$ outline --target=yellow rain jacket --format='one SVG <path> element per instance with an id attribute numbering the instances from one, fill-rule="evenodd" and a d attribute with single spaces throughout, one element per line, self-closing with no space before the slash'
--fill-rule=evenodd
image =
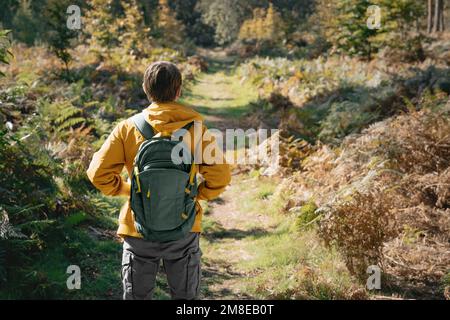
<path id="1" fill-rule="evenodd" d="M 139 147 L 144 140 L 131 119 L 127 119 L 117 125 L 102 146 L 94 155 L 87 172 L 89 179 L 103 194 L 113 196 L 130 196 L 130 183 L 124 180 L 121 174 L 124 166 L 131 177 L 133 162 Z M 193 121 L 202 121 L 202 116 L 192 109 L 176 102 L 168 103 L 153 103 L 146 109 L 148 116 L 147 120 L 156 131 L 172 133 Z M 221 164 L 198 164 L 198 171 L 204 179 L 199 185 L 197 200 L 210 200 L 220 195 L 231 180 L 229 165 L 224 162 Z M 129 201 L 120 210 L 119 221 L 119 227 L 117 232 L 119 236 L 141 237 L 135 228 Z M 196 202 L 197 215 L 191 232 L 201 232 L 202 208 Z M 211 142 L 205 141 L 201 145 L 203 150 Z M 194 137 L 194 125 L 189 131 L 193 140 Z M 206 126 L 202 126 L 202 134 L 206 130 Z"/>

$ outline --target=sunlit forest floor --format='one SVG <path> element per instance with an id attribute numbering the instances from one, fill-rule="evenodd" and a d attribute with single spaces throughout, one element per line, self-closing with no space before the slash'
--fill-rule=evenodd
<path id="1" fill-rule="evenodd" d="M 255 147 L 248 131 L 245 141 L 234 140 L 250 156 L 266 150 L 278 162 L 257 158 L 257 163 L 232 165 L 232 183 L 218 200 L 201 203 L 205 211 L 202 236 L 203 264 L 201 299 L 450 299 L 450 34 L 443 18 L 449 16 L 447 1 L 437 1 L 427 8 L 426 1 L 404 0 L 377 1 L 384 16 L 377 27 L 369 26 L 367 1 L 355 0 L 341 2 L 320 0 L 292 1 L 172 1 L 127 1 L 97 0 L 87 1 L 3 1 L 0 16 L 0 299 L 121 299 L 121 240 L 117 235 L 119 209 L 127 198 L 105 196 L 94 187 L 85 174 L 93 156 L 119 122 L 136 114 L 149 104 L 142 86 L 143 72 L 151 62 L 165 60 L 177 65 L 183 77 L 182 101 L 202 113 L 209 129 L 278 129 Z M 155 299 L 169 299 L 169 289 L 162 268 L 158 275 Z M 70 290 L 68 267 L 76 265 L 81 269 L 81 289 Z M 70 16 L 74 26 L 69 28 L 68 9 L 78 4 L 79 13 Z M 377 278 L 382 283 L 376 289 L 367 287 L 367 280 Z"/>
<path id="2" fill-rule="evenodd" d="M 442 298 L 448 282 L 448 203 L 448 144 L 443 143 L 449 136 L 448 110 L 449 70 L 439 65 L 430 67 L 425 63 L 401 80 L 390 79 L 388 72 L 371 72 L 367 63 L 343 57 L 318 58 L 314 60 L 259 57 L 245 61 L 222 50 L 199 50 L 190 63 L 179 62 L 186 80 L 181 102 L 190 105 L 203 114 L 208 127 L 223 130 L 230 128 L 277 128 L 298 138 L 280 135 L 280 173 L 267 177 L 267 164 L 233 166 L 233 182 L 219 199 L 203 204 L 205 214 L 201 241 L 203 270 L 200 299 L 365 299 Z M 26 236 L 12 238 L 0 243 L 0 299 L 121 299 L 121 241 L 116 235 L 118 210 L 126 199 L 102 196 L 87 182 L 85 172 L 93 153 L 118 121 L 138 112 L 148 103 L 141 89 L 141 77 L 127 72 L 118 74 L 114 66 L 92 64 L 82 53 L 72 65 L 72 80 L 64 81 L 35 67 L 37 60 L 43 70 L 58 70 L 55 59 L 44 49 L 15 47 L 16 55 L 4 80 L 5 119 L 11 119 L 12 138 L 3 135 L 3 162 L 20 164 L 3 172 L 4 182 L 16 176 L 18 193 L 10 202 L 11 220 Z M 382 290 L 366 290 L 366 267 L 384 260 Z M 82 273 L 81 290 L 67 290 L 65 269 L 72 264 L 79 266 Z M 162 268 L 158 275 L 154 299 L 169 299 L 169 289 Z M 31 180 L 37 192 L 29 194 L 29 186 L 21 182 Z M 374 60 L 379 66 L 388 68 L 383 60 Z M 388 193 L 378 191 L 377 186 L 386 186 Z M 9 143 L 13 138 L 28 144 Z M 35 159 L 30 163 L 28 148 Z M 395 66 L 404 71 L 409 65 Z M 7 268 L 2 270 L 2 261 L 6 261 Z"/>
<path id="3" fill-rule="evenodd" d="M 286 200 L 283 196 L 284 189 L 279 187 L 283 182 L 281 177 L 263 177 L 257 169 L 243 170 L 234 167 L 232 183 L 221 197 L 209 203 L 202 203 L 205 210 L 201 243 L 203 254 L 203 273 L 200 299 L 375 299 L 402 299 L 401 287 L 392 291 L 388 288 L 373 294 L 365 290 L 363 281 L 358 280 L 350 273 L 342 256 L 333 246 L 325 246 L 316 225 L 299 231 L 296 215 L 286 214 Z M 249 82 L 242 82 L 236 71 L 236 66 L 233 57 L 227 57 L 219 51 L 200 52 L 208 62 L 208 70 L 196 76 L 183 95 L 182 102 L 190 105 L 203 114 L 208 127 L 221 129 L 232 128 L 245 128 L 249 125 L 245 118 L 253 113 L 252 106 L 258 99 L 257 89 Z M 92 271 L 98 274 L 95 283 L 87 283 L 83 292 L 74 293 L 73 298 L 121 299 L 120 266 L 120 242 L 114 236 L 115 224 L 105 227 L 92 220 L 92 225 L 87 228 L 88 236 L 78 244 L 89 251 L 86 255 L 102 259 L 102 264 Z M 162 268 L 158 275 L 154 299 L 169 299 L 169 288 Z M 315 206 L 306 204 L 302 209 L 305 215 L 316 210 Z M 93 261 L 87 261 L 86 266 L 98 265 Z"/>

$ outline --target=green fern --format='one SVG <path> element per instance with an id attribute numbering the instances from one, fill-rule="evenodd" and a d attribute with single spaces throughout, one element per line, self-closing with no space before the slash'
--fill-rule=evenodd
<path id="1" fill-rule="evenodd" d="M 67 120 L 82 113 L 82 110 L 74 106 L 69 102 L 64 103 L 59 106 L 61 107 L 58 114 L 58 117 L 54 120 L 55 124 L 60 125 L 64 123 Z"/>
<path id="2" fill-rule="evenodd" d="M 104 216 L 115 217 L 120 209 L 120 208 L 123 203 L 123 199 L 119 198 L 112 198 L 104 196 L 99 193 L 94 193 L 90 195 L 90 202 L 94 208 L 95 213 Z"/>
<path id="3" fill-rule="evenodd" d="M 22 231 L 28 234 L 37 235 L 45 234 L 55 223 L 57 221 L 53 220 L 48 219 L 50 220 L 38 220 L 28 221 L 22 224 L 18 225 L 18 228 Z"/>
<path id="4" fill-rule="evenodd" d="M 57 132 L 64 133 L 69 129 L 84 126 L 86 126 L 88 122 L 85 116 L 84 109 L 73 105 L 72 101 L 59 101 L 51 103 L 50 105 L 41 104 L 42 108 L 44 108 L 44 112 L 52 123 L 54 124 Z"/>
<path id="5" fill-rule="evenodd" d="M 9 64 L 9 59 L 13 56 L 10 50 L 11 42 L 8 36 L 8 34 L 12 31 L 8 30 L 0 30 L 0 63 L 5 64 Z M 5 75 L 1 70 L 0 72 L 0 77 L 6 76 Z"/>
<path id="6" fill-rule="evenodd" d="M 57 130 L 61 132 L 67 130 L 65 129 L 76 127 L 74 126 L 79 126 L 86 123 L 86 119 L 83 116 L 83 110 L 71 104 L 71 102 L 67 101 L 58 105 L 58 111 L 57 116 L 54 122 L 57 127 Z"/>
<path id="7" fill-rule="evenodd" d="M 63 131 L 69 128 L 72 128 L 76 126 L 80 126 L 86 122 L 84 118 L 80 117 L 75 117 L 77 118 L 71 118 L 66 120 L 60 125 L 57 128 L 58 131 Z"/>
<path id="8" fill-rule="evenodd" d="M 78 212 L 73 214 L 72 214 L 65 219 L 64 224 L 67 227 L 72 227 L 76 226 L 80 224 L 88 219 L 88 215 L 84 212 Z"/>

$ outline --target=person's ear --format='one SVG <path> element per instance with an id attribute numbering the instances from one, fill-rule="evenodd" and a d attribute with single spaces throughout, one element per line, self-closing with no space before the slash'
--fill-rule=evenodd
<path id="1" fill-rule="evenodd" d="M 177 92 L 176 97 L 176 99 L 180 98 L 182 93 L 182 91 L 181 87 L 180 87 Z"/>

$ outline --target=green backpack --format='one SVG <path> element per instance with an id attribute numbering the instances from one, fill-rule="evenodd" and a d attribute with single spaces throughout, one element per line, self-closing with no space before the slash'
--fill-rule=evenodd
<path id="1" fill-rule="evenodd" d="M 172 161 L 172 151 L 175 146 L 183 142 L 172 140 L 170 136 L 154 137 L 155 133 L 152 127 L 145 119 L 144 113 L 140 113 L 132 118 L 136 127 L 146 140 L 140 146 L 134 161 L 134 166 L 131 181 L 131 192 L 130 203 L 134 216 L 136 229 L 146 240 L 160 242 L 174 241 L 182 238 L 190 232 L 195 220 L 196 212 L 195 197 L 197 193 L 197 186 L 195 166 L 192 155 L 187 147 L 181 149 L 181 163 L 177 164 Z M 193 123 L 192 122 L 181 129 L 189 130 Z"/>

